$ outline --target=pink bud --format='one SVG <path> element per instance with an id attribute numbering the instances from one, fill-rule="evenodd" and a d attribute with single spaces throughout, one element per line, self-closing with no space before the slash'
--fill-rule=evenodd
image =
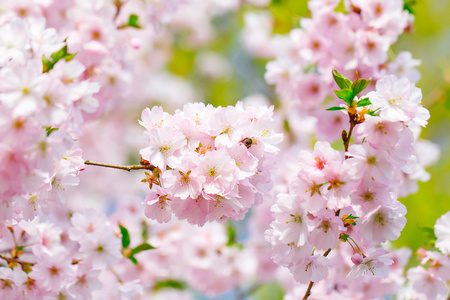
<path id="1" fill-rule="evenodd" d="M 352 262 L 356 265 L 360 265 L 362 263 L 363 259 L 362 255 L 358 253 L 354 253 L 351 258 Z"/>
<path id="2" fill-rule="evenodd" d="M 141 47 L 142 43 L 140 39 L 136 38 L 132 38 L 130 41 L 130 45 L 135 49 L 139 49 Z"/>

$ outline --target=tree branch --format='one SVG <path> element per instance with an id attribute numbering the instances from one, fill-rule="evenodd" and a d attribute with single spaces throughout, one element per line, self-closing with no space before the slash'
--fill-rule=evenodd
<path id="1" fill-rule="evenodd" d="M 140 170 L 144 169 L 145 170 L 149 170 L 153 171 L 156 167 L 150 164 L 144 165 L 135 165 L 125 166 L 115 165 L 100 163 L 92 162 L 88 160 L 87 159 L 84 163 L 87 165 L 99 166 L 102 167 L 119 169 L 128 171 L 135 170 Z"/>
<path id="2" fill-rule="evenodd" d="M 14 258 L 10 258 L 1 254 L 0 253 L 0 258 L 8 262 L 9 263 L 14 263 L 22 265 L 22 266 L 27 265 L 33 266 L 36 263 L 27 262 L 19 260 Z"/>

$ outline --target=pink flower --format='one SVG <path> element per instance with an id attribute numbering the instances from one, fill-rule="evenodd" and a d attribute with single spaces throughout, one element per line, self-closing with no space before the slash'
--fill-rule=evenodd
<path id="1" fill-rule="evenodd" d="M 346 231 L 344 224 L 341 218 L 337 217 L 333 211 L 328 209 L 323 209 L 317 213 L 317 217 L 314 221 L 315 225 L 308 238 L 308 241 L 318 249 L 323 250 L 332 249 L 336 247 L 338 243 L 340 233 Z"/>
<path id="2" fill-rule="evenodd" d="M 21 296 L 21 291 L 19 287 L 23 285 L 26 281 L 27 277 L 26 273 L 19 268 L 15 268 L 13 269 L 5 267 L 0 267 L 0 296 L 4 299 L 19 299 Z"/>
<path id="3" fill-rule="evenodd" d="M 74 241 L 78 241 L 87 236 L 94 234 L 98 234 L 108 230 L 110 225 L 105 215 L 102 213 L 93 209 L 89 209 L 78 213 L 74 213 L 71 220 L 73 227 L 69 229 L 69 235 L 70 239 Z"/>
<path id="4" fill-rule="evenodd" d="M 168 194 L 169 194 L 182 199 L 186 199 L 189 197 L 193 199 L 197 198 L 201 192 L 203 182 L 205 177 L 199 176 L 198 169 L 192 164 L 190 168 L 188 165 L 182 165 L 175 170 L 169 170 L 163 173 L 162 178 L 164 187 L 167 189 Z"/>
<path id="5" fill-rule="evenodd" d="M 356 132 L 360 135 L 361 139 L 365 137 L 370 146 L 375 149 L 381 149 L 388 150 L 392 148 L 397 144 L 401 134 L 404 127 L 402 123 L 398 122 L 390 121 L 385 120 L 378 116 L 365 115 L 365 122 L 361 124 L 356 127 Z"/>
<path id="6" fill-rule="evenodd" d="M 68 283 L 73 279 L 74 275 L 74 271 L 72 268 L 72 264 L 71 258 L 68 254 L 66 250 L 62 248 L 58 248 L 58 251 L 51 253 L 43 253 L 37 263 L 33 267 L 32 273 L 30 271 L 29 277 L 37 281 L 46 290 L 52 292 L 58 292 L 61 288 L 63 286 Z"/>
<path id="7" fill-rule="evenodd" d="M 165 112 L 164 112 L 162 108 L 158 106 L 154 106 L 151 110 L 149 108 L 145 108 L 142 112 L 141 117 L 142 121 L 140 120 L 138 121 L 140 125 L 144 126 L 147 130 L 150 130 L 155 127 L 160 128 L 161 128 L 171 121 L 171 115 Z"/>
<path id="8" fill-rule="evenodd" d="M 406 77 L 412 82 L 417 82 L 420 80 L 421 76 L 420 72 L 415 68 L 421 64 L 421 60 L 415 59 L 412 58 L 412 54 L 408 51 L 403 51 L 398 53 L 395 59 L 388 64 L 388 72 L 393 75 L 399 78 Z"/>
<path id="9" fill-rule="evenodd" d="M 356 177 L 364 176 L 372 177 L 376 181 L 388 185 L 393 177 L 394 166 L 388 157 L 388 153 L 386 151 L 374 149 L 366 143 L 359 145 L 351 145 L 347 153 L 350 158 L 346 161 L 351 167 L 350 173 Z"/>
<path id="10" fill-rule="evenodd" d="M 424 294 L 429 299 L 439 299 L 444 296 L 448 295 L 448 288 L 445 282 L 441 277 L 434 273 L 426 270 L 421 266 L 417 266 L 419 267 L 412 268 L 408 270 L 407 275 L 408 279 L 412 282 L 414 289 L 418 292 Z"/>
<path id="11" fill-rule="evenodd" d="M 225 194 L 228 190 L 232 190 L 236 183 L 237 178 L 236 177 L 238 170 L 234 160 L 230 157 L 226 151 L 222 150 L 215 151 L 209 151 L 204 156 L 200 157 L 197 162 L 200 174 L 205 178 L 204 184 L 203 186 L 205 193 L 212 194 Z"/>
<path id="12" fill-rule="evenodd" d="M 377 65 L 384 63 L 388 59 L 387 51 L 390 47 L 390 43 L 389 38 L 373 30 L 368 30 L 366 31 L 358 31 L 356 39 L 357 43 L 356 49 L 359 50 L 359 55 L 364 63 L 370 66 Z"/>
<path id="13" fill-rule="evenodd" d="M 271 210 L 274 215 L 275 219 L 271 226 L 277 231 L 276 235 L 279 235 L 279 239 L 284 243 L 288 245 L 290 244 L 294 244 L 298 247 L 302 246 L 306 243 L 308 231 L 308 219 L 306 215 L 306 212 L 303 207 L 303 203 L 302 199 L 294 198 L 287 194 L 279 194 L 277 197 L 277 202 L 272 206 Z"/>
<path id="14" fill-rule="evenodd" d="M 382 243 L 388 240 L 396 240 L 400 235 L 401 230 L 403 229 L 406 223 L 405 213 L 406 215 L 406 207 L 396 200 L 392 205 L 386 206 L 380 206 L 378 207 L 361 219 L 358 225 L 362 235 L 366 240 L 375 242 L 376 243 Z"/>
<path id="15" fill-rule="evenodd" d="M 300 151 L 298 155 L 298 159 L 302 166 L 302 170 L 303 170 L 307 173 L 323 173 L 324 169 L 331 169 L 337 165 L 341 164 L 343 160 L 343 155 L 338 151 L 334 150 L 328 142 L 322 141 L 317 141 L 314 146 L 314 151 L 312 154 L 309 152 L 304 150 Z"/>
<path id="16" fill-rule="evenodd" d="M 434 225 L 435 234 L 437 238 L 435 245 L 441 252 L 449 256 L 450 252 L 450 211 L 440 217 L 436 222 L 435 227 Z"/>
<path id="17" fill-rule="evenodd" d="M 331 264 L 329 260 L 325 257 L 321 255 L 315 255 L 311 256 L 307 259 L 302 264 L 296 265 L 290 268 L 295 280 L 300 283 L 306 284 L 310 281 L 314 282 L 318 282 L 327 278 L 329 269 Z"/>
<path id="18" fill-rule="evenodd" d="M 80 263 L 77 267 L 75 274 L 74 279 L 67 287 L 69 294 L 73 297 L 83 298 L 85 299 L 90 297 L 93 290 L 98 290 L 102 288 L 102 284 L 99 279 L 100 271 L 98 270 L 92 270 L 91 265 L 87 264 Z"/>
<path id="19" fill-rule="evenodd" d="M 427 255 L 421 260 L 421 264 L 424 265 L 428 262 L 429 262 L 429 267 L 428 271 L 433 272 L 437 274 L 445 281 L 446 281 L 450 280 L 450 258 L 447 256 L 440 253 L 436 251 L 426 251 L 425 255 Z"/>
<path id="20" fill-rule="evenodd" d="M 422 98 L 421 90 L 412 85 L 407 78 L 398 79 L 393 75 L 389 75 L 377 81 L 375 92 L 371 92 L 367 94 L 374 108 L 380 108 L 380 117 L 386 120 L 393 121 L 403 121 L 405 122 L 412 121 L 418 125 L 425 126 L 429 117 L 429 113 L 420 106 L 420 102 Z"/>
<path id="21" fill-rule="evenodd" d="M 369 176 L 364 176 L 361 180 L 356 187 L 355 191 L 351 195 L 352 203 L 361 206 L 362 211 L 369 212 L 381 205 L 387 205 L 391 204 L 394 199 L 389 192 L 388 186 L 384 184 L 379 183 L 375 181 Z"/>
<path id="22" fill-rule="evenodd" d="M 159 167 L 161 170 L 165 170 L 167 166 L 172 166 L 178 162 L 180 158 L 177 158 L 177 155 L 181 149 L 186 144 L 186 140 L 184 136 L 178 131 L 171 128 L 163 128 L 160 130 L 154 128 L 147 132 L 149 147 L 143 149 L 139 152 L 141 156 L 155 166 Z"/>
<path id="23" fill-rule="evenodd" d="M 121 251 L 122 246 L 120 239 L 111 232 L 104 231 L 102 232 L 94 233 L 78 241 L 80 245 L 79 249 L 84 258 L 83 260 L 88 263 L 91 263 L 94 270 L 99 270 L 107 268 L 112 266 L 116 263 L 123 257 Z"/>
<path id="24" fill-rule="evenodd" d="M 144 201 L 145 207 L 145 214 L 148 218 L 156 220 L 160 223 L 166 223 L 170 221 L 172 215 L 172 211 L 169 202 L 172 199 L 169 199 L 167 194 L 164 189 L 158 187 L 156 191 L 152 190 L 146 197 Z"/>
<path id="25" fill-rule="evenodd" d="M 389 276 L 389 265 L 393 264 L 393 260 L 385 256 L 390 253 L 385 250 L 381 249 L 377 249 L 369 255 L 361 259 L 363 260 L 354 260 L 352 256 L 352 260 L 355 264 L 352 268 L 347 277 L 351 279 L 354 279 L 360 276 L 369 276 L 371 275 L 382 278 Z"/>

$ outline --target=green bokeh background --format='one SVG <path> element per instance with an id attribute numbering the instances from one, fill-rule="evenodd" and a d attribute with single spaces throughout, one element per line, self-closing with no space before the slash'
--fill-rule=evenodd
<path id="1" fill-rule="evenodd" d="M 438 162 L 427 169 L 431 174 L 431 181 L 419 183 L 419 193 L 400 200 L 408 207 L 407 223 L 400 238 L 393 243 L 397 247 L 406 246 L 415 250 L 423 245 L 429 240 L 421 227 L 433 227 L 436 221 L 441 215 L 450 210 L 450 45 L 450 0 L 419 0 L 411 5 L 415 16 L 415 27 L 412 32 L 403 34 L 393 48 L 393 53 L 407 50 L 411 52 L 414 58 L 423 60 L 419 69 L 423 77 L 416 85 L 423 90 L 423 105 L 430 110 L 431 118 L 427 127 L 422 133 L 422 138 L 427 139 L 439 145 L 441 156 Z M 195 66 L 195 58 L 200 49 L 191 47 L 182 36 L 176 40 L 177 46 L 168 67 L 173 73 L 186 78 L 205 95 L 205 101 L 216 105 L 229 105 L 253 93 L 263 93 L 273 101 L 277 101 L 272 87 L 265 84 L 264 75 L 266 61 L 262 59 L 255 59 L 245 51 L 239 33 L 243 25 L 244 12 L 258 9 L 245 5 L 244 8 L 235 13 L 223 16 L 214 20 L 218 35 L 213 41 L 200 50 L 211 50 L 222 54 L 230 61 L 232 68 L 232 75 L 228 78 L 212 80 L 201 76 Z M 289 32 L 293 27 L 298 27 L 299 18 L 310 16 L 305 0 L 273 0 L 269 8 L 275 20 L 274 32 L 281 34 Z M 257 299 L 279 299 L 282 292 L 278 287 L 273 285 L 256 290 Z M 414 259 L 410 264 L 415 264 Z"/>

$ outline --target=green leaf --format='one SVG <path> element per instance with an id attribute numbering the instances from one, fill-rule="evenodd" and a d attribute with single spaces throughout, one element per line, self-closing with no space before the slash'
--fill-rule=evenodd
<path id="1" fill-rule="evenodd" d="M 336 107 L 331 107 L 325 110 L 329 111 L 333 111 L 344 110 L 347 108 L 343 107 L 339 107 L 335 106 Z"/>
<path id="2" fill-rule="evenodd" d="M 166 279 L 168 280 L 160 281 L 156 282 L 154 289 L 156 291 L 166 288 L 170 288 L 175 289 L 182 290 L 186 289 L 187 285 L 186 283 L 182 281 L 178 281 L 173 279 Z"/>
<path id="3" fill-rule="evenodd" d="M 358 79 L 358 80 L 354 82 L 352 86 L 353 94 L 354 95 L 356 96 L 357 95 L 361 92 L 367 87 L 371 80 L 363 79 Z"/>
<path id="4" fill-rule="evenodd" d="M 429 227 L 419 227 L 419 229 L 423 231 L 429 235 L 433 237 L 435 236 L 434 229 Z"/>
<path id="5" fill-rule="evenodd" d="M 358 101 L 357 103 L 357 107 L 368 106 L 366 105 L 371 105 L 371 103 L 368 97 L 364 98 Z"/>
<path id="6" fill-rule="evenodd" d="M 339 73 L 337 70 L 333 70 L 333 77 L 340 89 L 350 89 L 352 86 L 352 81 L 348 78 Z"/>
<path id="7" fill-rule="evenodd" d="M 285 131 L 288 132 L 292 131 L 291 130 L 289 123 L 289 122 L 286 118 L 283 122 L 284 127 L 283 125 Z"/>
<path id="8" fill-rule="evenodd" d="M 349 235 L 345 234 L 344 234 L 340 236 L 340 239 L 347 242 L 349 237 Z"/>
<path id="9" fill-rule="evenodd" d="M 347 216 L 344 220 L 350 219 L 354 220 L 360 218 L 356 216 L 354 216 L 351 214 Z"/>
<path id="10" fill-rule="evenodd" d="M 236 230 L 234 225 L 231 220 L 226 223 L 227 230 L 228 240 L 226 245 L 228 246 L 232 246 L 232 245 L 236 244 Z"/>
<path id="11" fill-rule="evenodd" d="M 129 18 L 128 22 L 126 26 L 129 27 L 137 28 L 138 29 L 143 28 L 138 24 L 139 18 L 137 15 L 133 14 L 132 13 L 129 17 Z"/>
<path id="12" fill-rule="evenodd" d="M 121 229 L 122 239 L 122 244 L 123 248 L 127 248 L 130 244 L 130 238 L 128 230 L 119 223 L 120 231 Z"/>
<path id="13" fill-rule="evenodd" d="M 380 108 L 382 107 L 378 108 L 375 110 L 367 112 L 367 114 L 371 115 L 372 116 L 379 116 L 378 110 L 382 109 Z"/>
<path id="14" fill-rule="evenodd" d="M 143 251 L 155 249 L 156 248 L 147 243 L 144 243 L 136 247 L 131 250 L 132 255 L 134 255 Z"/>
<path id="15" fill-rule="evenodd" d="M 128 257 L 133 263 L 133 264 L 137 265 L 138 263 L 137 259 L 132 255 L 128 256 Z"/>
<path id="16" fill-rule="evenodd" d="M 142 233 L 141 235 L 144 242 L 147 241 L 148 237 L 148 230 L 147 223 L 143 220 L 141 223 Z"/>
<path id="17" fill-rule="evenodd" d="M 60 129 L 55 127 L 49 126 L 42 126 L 42 129 L 46 130 L 46 135 L 47 137 L 50 136 L 51 133 Z"/>
<path id="18" fill-rule="evenodd" d="M 50 55 L 51 60 L 44 56 L 42 57 L 43 69 L 43 73 L 48 72 L 49 72 L 60 59 L 64 59 L 67 61 L 69 61 L 74 58 L 77 53 L 73 54 L 67 52 L 67 45 L 66 45 L 58 51 L 55 52 Z"/>
<path id="19" fill-rule="evenodd" d="M 338 90 L 334 90 L 335 93 L 337 97 L 345 101 L 348 105 L 349 106 L 351 106 L 353 101 L 354 96 L 353 91 L 352 89 L 348 89 L 346 88 L 347 89 Z"/>
<path id="20" fill-rule="evenodd" d="M 73 54 L 67 53 L 64 58 L 66 61 L 67 62 L 71 61 L 78 53 L 79 52 L 77 52 Z"/>
<path id="21" fill-rule="evenodd" d="M 403 9 L 407 11 L 411 14 L 414 14 L 414 10 L 412 8 L 416 3 L 416 1 L 414 0 L 406 0 L 404 1 L 404 5 Z"/>
<path id="22" fill-rule="evenodd" d="M 67 45 L 66 45 L 58 51 L 51 54 L 52 61 L 56 63 L 58 61 L 62 58 L 64 58 L 67 53 Z"/>

